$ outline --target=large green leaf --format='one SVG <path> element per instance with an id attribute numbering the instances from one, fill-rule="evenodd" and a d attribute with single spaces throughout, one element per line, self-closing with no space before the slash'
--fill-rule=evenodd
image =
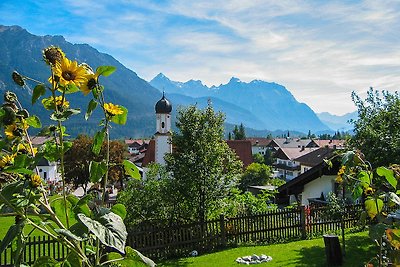
<path id="1" fill-rule="evenodd" d="M 382 223 L 379 223 L 371 226 L 370 225 L 369 233 L 369 237 L 373 240 L 380 240 L 385 233 L 385 231 L 387 227 L 388 226 Z"/>
<path id="2" fill-rule="evenodd" d="M 83 241 L 83 237 L 82 239 L 81 237 L 76 235 L 69 230 L 65 229 L 54 229 L 54 231 L 60 235 L 67 237 L 70 239 L 78 241 Z"/>
<path id="3" fill-rule="evenodd" d="M 125 125 L 127 120 L 128 109 L 123 106 L 119 105 L 119 106 L 123 111 L 123 113 L 118 115 L 113 116 L 111 119 L 111 121 L 117 124 L 121 125 Z"/>
<path id="4" fill-rule="evenodd" d="M 44 85 L 45 84 L 39 84 L 35 86 L 33 90 L 32 97 L 32 105 L 35 104 L 38 99 L 46 93 L 46 89 Z"/>
<path id="5" fill-rule="evenodd" d="M 125 245 L 127 234 L 126 228 L 121 217 L 112 212 L 108 211 L 101 214 L 94 219 L 92 219 L 83 214 L 78 214 L 78 216 L 81 221 L 89 230 L 92 233 L 100 240 L 102 244 L 114 248 L 123 254 L 125 251 Z"/>
<path id="6" fill-rule="evenodd" d="M 371 219 L 375 218 L 377 214 L 379 214 L 382 210 L 384 204 L 383 200 L 382 200 L 378 198 L 372 198 L 372 197 L 365 200 L 365 207 L 368 214 Z"/>
<path id="7" fill-rule="evenodd" d="M 141 178 L 141 176 L 138 168 L 135 164 L 128 160 L 124 160 L 123 162 L 124 170 L 125 168 L 125 173 L 129 175 L 131 177 L 135 179 L 140 180 Z"/>
<path id="8" fill-rule="evenodd" d="M 90 180 L 92 183 L 96 183 L 101 181 L 104 175 L 107 171 L 107 167 L 106 163 L 102 162 L 99 162 L 91 161 L 89 167 L 90 176 Z"/>
<path id="9" fill-rule="evenodd" d="M 367 188 L 369 187 L 371 183 L 371 179 L 370 178 L 372 175 L 372 173 L 368 171 L 360 171 L 357 176 L 357 178 L 360 182 L 360 184 L 363 188 Z"/>
<path id="10" fill-rule="evenodd" d="M 106 131 L 103 130 L 99 131 L 95 134 L 92 148 L 92 152 L 96 155 L 100 155 L 99 154 L 101 150 L 101 147 L 103 143 L 105 136 L 105 132 Z"/>
<path id="11" fill-rule="evenodd" d="M 157 266 L 156 265 L 151 259 L 145 256 L 138 251 L 128 246 L 127 248 L 126 246 L 126 257 L 124 258 L 133 259 L 139 259 L 148 266 L 153 267 Z"/>
<path id="12" fill-rule="evenodd" d="M 53 112 L 50 117 L 52 120 L 59 121 L 63 121 L 67 120 L 70 116 L 79 114 L 81 112 L 80 109 L 66 109 L 60 112 Z"/>
<path id="13" fill-rule="evenodd" d="M 94 99 L 91 99 L 89 103 L 88 104 L 87 110 L 85 116 L 85 120 L 89 120 L 88 119 L 91 115 L 93 111 L 94 111 L 98 104 Z"/>
<path id="14" fill-rule="evenodd" d="M 127 212 L 125 206 L 123 204 L 117 203 L 119 204 L 116 204 L 111 207 L 111 211 L 118 215 L 123 219 L 125 219 Z"/>
<path id="15" fill-rule="evenodd" d="M 116 69 L 116 67 L 112 66 L 99 66 L 96 70 L 96 74 L 105 76 L 105 77 L 111 75 Z"/>
<path id="16" fill-rule="evenodd" d="M 75 252 L 71 251 L 73 252 L 69 253 L 67 257 L 63 263 L 63 266 L 61 267 L 80 267 L 82 266 L 82 262 L 78 255 Z"/>
<path id="17" fill-rule="evenodd" d="M 343 154 L 342 159 L 342 165 L 347 165 L 352 163 L 354 159 L 355 155 L 354 151 L 347 151 L 347 152 Z"/>
<path id="18" fill-rule="evenodd" d="M 3 204 L 8 205 L 8 203 L 14 204 L 13 203 L 18 199 L 16 199 L 19 194 L 24 190 L 25 186 L 25 182 L 20 180 L 9 184 L 2 188 L 2 190 L 0 192 L 0 204 Z"/>
<path id="19" fill-rule="evenodd" d="M 376 170 L 377 174 L 380 176 L 385 177 L 387 182 L 395 189 L 396 189 L 397 185 L 397 179 L 395 178 L 393 170 L 389 169 L 385 167 L 378 167 Z"/>
<path id="20" fill-rule="evenodd" d="M 107 255 L 107 258 L 109 261 L 118 259 L 117 263 L 122 267 L 141 266 L 148 266 L 153 267 L 157 265 L 150 259 L 142 254 L 138 251 L 128 246 L 126 247 L 125 248 L 125 255 L 124 257 L 119 254 L 120 253 L 112 252 Z"/>
<path id="21" fill-rule="evenodd" d="M 16 237 L 22 232 L 24 226 L 24 222 L 22 220 L 20 223 L 12 225 L 8 230 L 6 234 L 2 240 L 1 239 L 0 250 L 0 254 L 3 252 L 14 239 Z"/>
<path id="22" fill-rule="evenodd" d="M 37 258 L 35 262 L 32 266 L 33 267 L 56 267 L 58 262 L 53 258 L 49 256 L 43 256 L 38 258 Z"/>
<path id="23" fill-rule="evenodd" d="M 357 199 L 362 196 L 363 192 L 363 188 L 359 183 L 355 185 L 352 190 L 352 197 L 353 199 Z"/>
<path id="24" fill-rule="evenodd" d="M 27 124 L 31 126 L 32 127 L 37 128 L 41 128 L 42 126 L 40 119 L 37 116 L 33 115 L 26 118 L 26 120 Z"/>

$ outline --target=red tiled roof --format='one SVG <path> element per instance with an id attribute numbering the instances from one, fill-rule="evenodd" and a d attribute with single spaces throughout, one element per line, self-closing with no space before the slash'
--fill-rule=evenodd
<path id="1" fill-rule="evenodd" d="M 246 167 L 253 162 L 251 147 L 251 142 L 247 140 L 228 140 L 226 141 L 229 147 L 238 155 L 239 159 L 243 162 L 243 167 L 245 168 Z M 150 163 L 155 161 L 155 141 L 151 139 L 144 158 L 143 159 L 142 166 L 144 167 Z"/>
<path id="2" fill-rule="evenodd" d="M 142 164 L 143 167 L 147 166 L 149 163 L 154 162 L 155 162 L 155 141 L 154 139 L 150 140 L 147 150 L 143 159 Z"/>
<path id="3" fill-rule="evenodd" d="M 230 148 L 237 154 L 239 158 L 243 163 L 243 167 L 245 168 L 253 162 L 252 152 L 251 147 L 251 141 L 247 140 L 226 140 L 227 143 Z"/>

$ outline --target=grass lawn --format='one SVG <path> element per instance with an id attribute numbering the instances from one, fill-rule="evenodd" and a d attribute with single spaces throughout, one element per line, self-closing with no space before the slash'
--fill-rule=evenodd
<path id="1" fill-rule="evenodd" d="M 10 226 L 14 224 L 15 220 L 15 217 L 13 216 L 0 216 L 0 240 L 2 240 L 6 234 Z M 37 230 L 34 230 L 31 235 L 32 236 L 42 236 L 44 235 L 41 231 Z M 33 230 L 33 227 L 29 225 L 27 225 L 26 227 L 25 225 L 24 233 L 26 234 Z"/>
<path id="2" fill-rule="evenodd" d="M 258 266 L 279 267 L 283 266 L 287 267 L 291 266 L 296 267 L 302 266 L 306 267 L 322 267 L 327 266 L 325 253 L 324 242 L 322 237 L 310 240 L 305 240 L 282 244 L 276 244 L 264 246 L 247 246 L 224 250 L 222 251 L 199 256 L 161 262 L 156 266 L 175 266 L 179 267 L 192 266 L 213 266 L 217 267 L 234 266 L 243 266 L 235 262 L 237 257 L 255 254 L 259 255 L 263 254 L 272 256 L 273 260 L 269 262 L 255 265 Z M 343 266 L 348 267 L 353 267 L 362 266 L 376 254 L 377 250 L 368 236 L 368 232 L 362 232 L 353 234 L 346 234 L 346 255 Z"/>

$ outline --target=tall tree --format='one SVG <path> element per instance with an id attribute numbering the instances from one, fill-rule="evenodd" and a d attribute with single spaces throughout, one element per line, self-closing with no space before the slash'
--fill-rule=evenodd
<path id="1" fill-rule="evenodd" d="M 400 162 L 400 98 L 398 93 L 390 93 L 386 91 L 379 92 L 371 88 L 368 92 L 366 100 L 361 99 L 354 91 L 352 94 L 352 99 L 358 110 L 358 119 L 352 122 L 354 125 L 354 135 L 349 144 L 354 148 L 361 150 L 367 160 L 374 166 L 387 166 L 391 164 Z"/>
<path id="2" fill-rule="evenodd" d="M 178 131 L 173 133 L 171 141 L 174 148 L 172 153 L 166 155 L 166 168 L 171 174 L 176 190 L 175 197 L 179 195 L 178 199 L 181 206 L 190 207 L 186 215 L 187 219 L 195 219 L 203 221 L 206 219 L 206 213 L 211 205 L 228 194 L 230 188 L 235 185 L 235 181 L 242 168 L 242 164 L 237 158 L 236 154 L 231 150 L 223 139 L 224 128 L 223 130 L 224 116 L 221 112 L 215 113 L 210 102 L 205 109 L 201 110 L 194 106 L 190 106 L 184 109 L 179 109 L 176 124 Z"/>
<path id="3" fill-rule="evenodd" d="M 268 183 L 272 176 L 272 172 L 270 167 L 264 164 L 256 163 L 251 163 L 246 169 L 241 178 L 239 183 L 239 187 L 242 191 L 246 191 L 247 187 L 253 185 L 265 185 Z"/>
<path id="4" fill-rule="evenodd" d="M 236 124 L 233 131 L 234 139 L 235 140 L 244 140 L 246 139 L 245 128 L 242 122 L 239 126 L 239 128 Z"/>

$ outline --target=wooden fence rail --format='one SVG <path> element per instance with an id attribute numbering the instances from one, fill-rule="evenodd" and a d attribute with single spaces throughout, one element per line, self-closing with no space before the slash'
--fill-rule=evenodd
<path id="1" fill-rule="evenodd" d="M 280 209 L 254 215 L 245 215 L 233 217 L 225 217 L 221 215 L 219 219 L 196 223 L 163 227 L 158 227 L 150 225 L 145 225 L 129 230 L 128 238 L 126 244 L 140 251 L 147 256 L 156 259 L 184 256 L 195 250 L 199 252 L 211 251 L 220 248 L 237 245 L 241 243 L 267 243 L 307 238 L 309 236 L 317 236 L 329 232 L 334 232 L 341 229 L 341 219 L 330 216 L 325 207 L 302 207 L 295 209 Z M 56 240 L 41 236 L 28 238 L 24 254 L 24 262 L 31 264 L 40 256 L 51 256 L 59 260 L 64 259 L 68 254 L 68 249 Z M 349 228 L 356 226 L 362 210 L 362 205 L 347 206 L 343 217 L 344 227 Z M 0 255 L 0 266 L 12 266 L 11 255 L 11 246 Z"/>

